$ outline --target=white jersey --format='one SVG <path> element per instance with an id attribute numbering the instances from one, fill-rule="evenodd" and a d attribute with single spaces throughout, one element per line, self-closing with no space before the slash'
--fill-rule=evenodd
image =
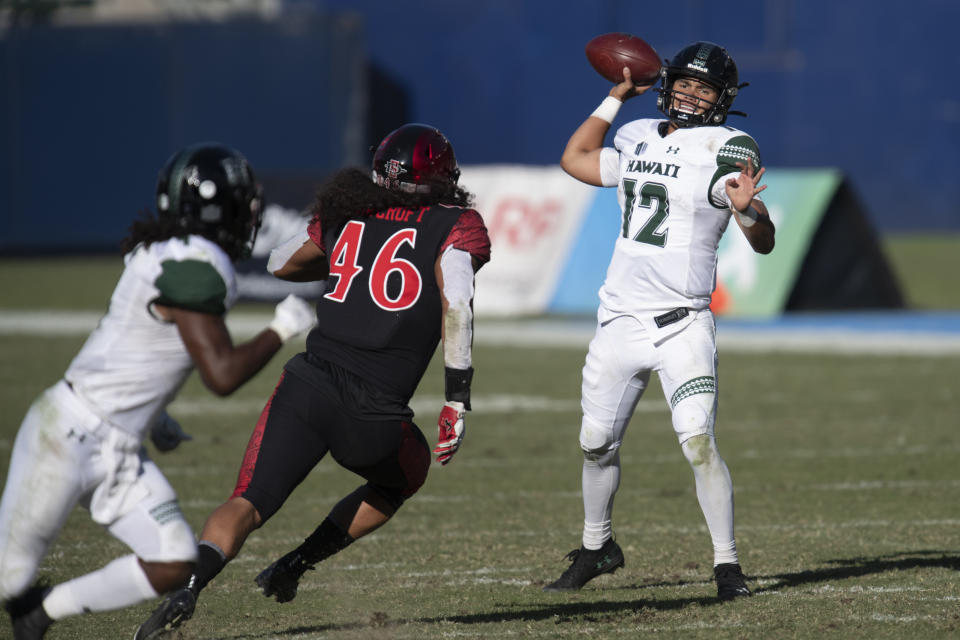
<path id="1" fill-rule="evenodd" d="M 665 121 L 656 119 L 642 119 L 628 123 L 616 132 L 613 148 L 606 147 L 601 152 L 601 178 L 604 186 L 618 186 L 618 199 L 622 212 L 620 232 L 600 295 L 606 317 L 632 315 L 645 322 L 655 315 L 681 307 L 696 310 L 708 308 L 715 285 L 718 243 L 730 220 L 729 199 L 724 190 L 725 176 L 741 172 L 735 163 L 751 158 L 755 169 L 761 166 L 756 143 L 746 133 L 726 126 L 704 126 L 678 129 L 664 138 L 658 131 Z"/>
<path id="2" fill-rule="evenodd" d="M 152 305 L 157 304 L 222 315 L 232 306 L 237 297 L 236 276 L 232 261 L 218 245 L 200 236 L 190 236 L 184 239 L 176 238 L 139 247 L 124 257 L 125 268 L 111 298 L 108 310 L 68 368 L 64 377 L 79 398 L 98 416 L 134 437 L 143 439 L 154 422 L 173 398 L 193 369 L 193 363 L 174 323 L 166 322 L 152 311 Z"/>

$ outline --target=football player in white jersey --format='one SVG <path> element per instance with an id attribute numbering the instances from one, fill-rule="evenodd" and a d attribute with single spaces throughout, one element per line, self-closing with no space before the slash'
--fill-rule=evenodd
<path id="1" fill-rule="evenodd" d="M 628 69 L 624 69 L 625 81 L 613 87 L 605 100 L 570 137 L 560 163 L 572 177 L 594 186 L 617 187 L 622 216 L 613 256 L 601 289 L 597 331 L 590 344 L 583 372 L 580 444 L 583 451 L 582 490 L 585 517 L 581 547 L 568 555 L 572 565 L 545 591 L 575 591 L 596 576 L 624 567 L 624 556 L 612 533 L 612 508 L 620 477 L 620 448 L 628 422 L 654 371 L 658 373 L 682 450 L 693 469 L 697 496 L 712 539 L 718 597 L 726 599 L 750 595 L 739 564 L 734 536 L 733 490 L 729 472 L 717 449 L 714 433 L 717 404 L 717 355 L 714 319 L 709 307 L 715 283 L 718 243 L 732 217 L 754 250 L 765 255 L 774 247 L 774 226 L 758 194 L 766 187 L 758 185 L 763 173 L 757 146 L 749 135 L 724 124 L 741 86 L 733 59 L 724 49 L 710 42 L 698 42 L 681 49 L 662 69 L 657 106 L 667 119 L 638 119 L 618 129 L 611 147 L 604 147 L 604 138 L 624 100 L 648 91 L 652 85 L 634 85 Z"/>
<path id="2" fill-rule="evenodd" d="M 310 328 L 316 320 L 312 306 L 292 295 L 279 304 L 269 326 L 247 342 L 234 345 L 223 318 L 238 296 L 233 262 L 248 255 L 261 222 L 262 192 L 251 168 L 240 152 L 215 144 L 200 144 L 174 154 L 161 172 L 158 183 L 158 215 L 137 219 L 124 243 L 125 266 L 107 311 L 61 379 L 33 402 L 18 431 L 0 507 L 0 597 L 12 619 L 14 640 L 41 639 L 53 621 L 72 615 L 110 610 L 132 605 L 185 584 L 198 554 L 194 536 L 179 507 L 174 490 L 141 446 L 148 435 L 161 450 L 169 450 L 187 437 L 165 411 L 194 367 L 210 391 L 224 397 L 238 388 L 266 364 L 288 339 Z M 95 571 L 49 588 L 32 584 L 40 564 L 74 506 L 78 504 L 133 552 Z"/>

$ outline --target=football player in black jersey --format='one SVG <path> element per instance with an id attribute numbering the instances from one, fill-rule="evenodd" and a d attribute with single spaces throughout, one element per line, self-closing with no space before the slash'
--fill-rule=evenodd
<path id="1" fill-rule="evenodd" d="M 452 146 L 440 131 L 424 124 L 407 124 L 386 136 L 375 152 L 372 175 L 356 168 L 340 171 L 318 192 L 308 228 L 273 251 L 267 268 L 278 277 L 293 281 L 327 280 L 326 291 L 317 304 L 318 324 L 308 336 L 306 351 L 290 359 L 253 432 L 232 497 L 209 516 L 201 535 L 198 565 L 187 586 L 171 595 L 138 630 L 136 640 L 159 638 L 191 617 L 199 591 L 237 555 L 248 535 L 267 521 L 328 451 L 340 465 L 364 478 L 366 482 L 335 504 L 325 519 L 301 545 L 263 570 L 254 580 L 265 595 L 283 603 L 294 599 L 300 577 L 319 562 L 384 524 L 424 483 L 431 460 L 429 445 L 414 422 L 409 402 L 437 346 L 442 340 L 446 402 L 440 412 L 436 453 L 441 464 L 449 463 L 464 437 L 464 412 L 470 409 L 474 274 L 490 257 L 490 242 L 481 216 L 469 206 L 473 197 L 458 185 L 459 171 Z"/>

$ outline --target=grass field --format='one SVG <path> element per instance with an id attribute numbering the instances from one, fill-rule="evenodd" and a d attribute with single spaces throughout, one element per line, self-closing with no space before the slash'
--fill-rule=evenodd
<path id="1" fill-rule="evenodd" d="M 546 594 L 540 588 L 568 566 L 562 556 L 578 545 L 583 512 L 580 499 L 579 388 L 583 348 L 505 348 L 486 344 L 478 327 L 474 403 L 463 448 L 449 467 L 433 467 L 424 487 L 387 526 L 307 573 L 296 601 L 282 606 L 259 595 L 251 581 L 264 566 L 299 542 L 358 479 L 325 459 L 270 523 L 252 536 L 243 552 L 203 594 L 196 615 L 182 630 L 181 640 L 500 638 L 954 638 L 960 636 L 960 456 L 956 412 L 960 363 L 956 358 L 721 353 L 718 440 L 733 476 L 736 493 L 738 546 L 755 598 L 719 604 L 713 596 L 710 540 L 695 499 L 692 474 L 669 427 L 669 415 L 656 383 L 642 401 L 624 442 L 622 480 L 613 523 L 626 557 L 626 569 L 598 579 L 576 594 Z M 216 399 L 193 376 L 170 411 L 196 438 L 172 453 L 153 455 L 178 492 L 188 520 L 199 531 L 207 514 L 229 495 L 249 432 L 285 361 L 296 349 L 290 347 L 232 398 Z M 0 336 L 0 471 L 5 476 L 13 437 L 28 404 L 45 387 L 58 379 L 84 337 Z M 96 568 L 126 551 L 77 509 L 40 572 L 54 583 Z M 156 603 L 66 620 L 51 628 L 50 640 L 129 638 Z M 431 440 L 442 389 L 439 363 L 435 360 L 414 400 L 420 426 Z M 43 282 L 0 305 L 44 308 Z M 65 308 L 101 308 L 105 293 L 92 304 L 68 286 L 62 301 Z M 0 292 L 15 279 L 0 261 Z"/>

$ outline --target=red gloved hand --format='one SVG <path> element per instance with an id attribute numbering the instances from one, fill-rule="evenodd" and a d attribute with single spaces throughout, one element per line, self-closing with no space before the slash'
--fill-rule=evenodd
<path id="1" fill-rule="evenodd" d="M 438 455 L 437 461 L 444 465 L 448 464 L 459 448 L 465 433 L 465 426 L 464 422 L 465 408 L 462 402 L 451 401 L 445 403 L 438 420 L 438 443 L 433 452 Z"/>

